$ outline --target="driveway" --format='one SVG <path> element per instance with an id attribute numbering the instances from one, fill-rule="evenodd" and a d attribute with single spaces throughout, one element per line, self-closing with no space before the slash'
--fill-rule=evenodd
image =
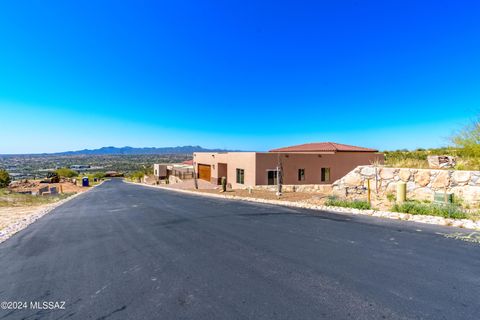
<path id="1" fill-rule="evenodd" d="M 123 183 L 119 180 L 112 180 L 68 202 L 0 245 L 0 301 L 27 302 L 23 310 L 0 310 L 0 319 L 311 319 L 478 319 L 480 312 L 480 248 L 478 244 L 447 238 L 442 234 L 467 231 L 363 216 L 354 216 L 203 197 Z M 47 308 L 37 308 L 45 302 Z"/>

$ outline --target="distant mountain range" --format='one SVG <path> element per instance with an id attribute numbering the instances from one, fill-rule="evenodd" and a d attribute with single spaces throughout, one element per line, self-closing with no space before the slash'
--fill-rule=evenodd
<path id="1" fill-rule="evenodd" d="M 165 154 L 190 154 L 194 152 L 220 152 L 231 151 L 233 150 L 217 149 L 207 149 L 200 146 L 188 146 L 166 147 L 148 147 L 138 148 L 126 146 L 124 147 L 116 147 L 111 146 L 107 147 L 103 147 L 98 149 L 86 149 L 74 151 L 70 151 L 53 153 L 49 153 L 37 154 L 38 155 L 56 155 L 60 156 L 79 155 L 142 155 Z"/>
<path id="2" fill-rule="evenodd" d="M 190 154 L 194 152 L 221 152 L 229 150 L 217 149 L 207 149 L 200 146 L 188 146 L 166 147 L 148 147 L 138 148 L 126 146 L 124 147 L 116 147 L 111 146 L 107 147 L 103 147 L 98 149 L 87 149 L 75 151 L 69 151 L 65 152 L 53 153 L 53 155 L 131 155 L 154 154 Z"/>

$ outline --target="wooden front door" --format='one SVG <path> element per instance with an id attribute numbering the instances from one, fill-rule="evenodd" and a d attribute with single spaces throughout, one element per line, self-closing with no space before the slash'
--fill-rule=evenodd
<path id="1" fill-rule="evenodd" d="M 199 179 L 205 180 L 209 182 L 211 181 L 211 167 L 210 165 L 198 164 L 198 175 Z"/>

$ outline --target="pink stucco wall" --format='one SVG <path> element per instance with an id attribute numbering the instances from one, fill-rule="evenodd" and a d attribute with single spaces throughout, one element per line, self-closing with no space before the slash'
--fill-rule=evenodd
<path id="1" fill-rule="evenodd" d="M 336 153 L 311 154 L 299 153 L 278 154 L 274 153 L 257 153 L 256 158 L 256 185 L 267 185 L 267 170 L 276 169 L 278 162 L 278 157 L 280 157 L 283 171 L 283 184 L 329 184 L 345 175 L 358 165 L 366 164 L 370 164 L 374 161 L 379 161 L 383 163 L 384 158 L 383 154 L 358 152 L 340 152 Z M 330 168 L 330 181 L 321 182 L 321 168 Z M 305 181 L 298 181 L 298 169 L 305 169 Z"/>

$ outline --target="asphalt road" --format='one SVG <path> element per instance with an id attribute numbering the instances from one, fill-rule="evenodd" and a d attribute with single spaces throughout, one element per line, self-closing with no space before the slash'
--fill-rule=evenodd
<path id="1" fill-rule="evenodd" d="M 64 309 L 49 309 L 0 310 L 0 319 L 276 319 L 480 319 L 480 245 L 443 237 L 440 233 L 451 233 L 459 230 L 369 217 L 343 215 L 195 196 L 127 184 L 114 179 L 68 202 L 0 245 L 0 301 L 45 302 L 65 302 Z"/>

